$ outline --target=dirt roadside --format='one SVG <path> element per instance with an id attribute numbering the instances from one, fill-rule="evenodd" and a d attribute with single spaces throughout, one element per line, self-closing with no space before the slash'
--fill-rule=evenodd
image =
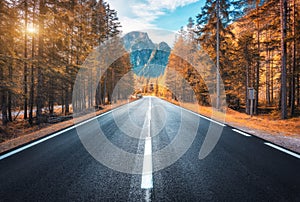
<path id="1" fill-rule="evenodd" d="M 283 120 L 279 119 L 277 116 L 267 115 L 260 115 L 252 117 L 246 114 L 235 111 L 227 107 L 226 113 L 221 113 L 215 112 L 213 118 L 212 115 L 213 111 L 211 107 L 200 106 L 188 103 L 176 103 L 179 105 L 190 110 L 198 113 L 207 117 L 210 117 L 235 128 L 271 142 L 278 145 L 296 152 L 300 154 L 300 117 Z"/>
<path id="2" fill-rule="evenodd" d="M 45 127 L 43 127 L 40 129 L 35 129 L 35 131 L 23 134 L 20 134 L 16 137 L 0 143 L 0 153 L 3 153 L 20 146 L 49 135 L 61 130 L 65 129 L 74 125 L 74 123 L 76 124 L 80 122 L 84 121 L 99 115 L 116 108 L 128 103 L 128 102 L 123 101 L 125 102 L 119 103 L 116 105 L 107 105 L 101 110 L 93 112 L 92 113 L 69 120 L 53 124 L 49 124 Z"/>

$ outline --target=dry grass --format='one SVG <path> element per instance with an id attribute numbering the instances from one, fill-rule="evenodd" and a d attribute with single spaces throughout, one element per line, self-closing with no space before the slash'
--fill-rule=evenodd
<path id="1" fill-rule="evenodd" d="M 250 117 L 250 116 L 243 113 L 240 113 L 235 111 L 231 109 L 228 109 L 226 115 L 226 122 L 235 124 L 251 128 L 260 130 L 265 131 L 271 134 L 278 134 L 288 136 L 300 136 L 300 118 L 298 117 L 285 120 L 281 120 L 278 118 L 274 117 L 271 115 L 262 115 Z"/>
<path id="2" fill-rule="evenodd" d="M 200 106 L 196 104 L 190 103 L 180 103 L 181 106 L 201 114 L 208 117 L 212 117 L 212 118 L 236 127 L 243 127 L 255 130 L 260 130 L 267 133 L 277 135 L 292 136 L 296 136 L 300 137 L 300 117 L 283 120 L 279 119 L 278 114 L 275 113 L 267 115 L 260 115 L 251 117 L 251 116 L 244 113 L 238 112 L 227 107 L 226 113 L 216 112 L 218 111 L 213 111 L 211 107 Z"/>

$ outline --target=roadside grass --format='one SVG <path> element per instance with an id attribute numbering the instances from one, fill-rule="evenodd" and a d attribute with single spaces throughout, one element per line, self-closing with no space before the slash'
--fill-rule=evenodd
<path id="1" fill-rule="evenodd" d="M 183 103 L 173 102 L 173 103 L 181 106 L 192 111 L 199 113 L 202 115 L 215 119 L 221 122 L 224 122 L 230 125 L 240 127 L 244 127 L 249 129 L 260 130 L 270 134 L 278 135 L 291 136 L 295 136 L 300 137 L 300 117 L 291 118 L 286 120 L 280 120 L 279 111 L 273 110 L 271 114 L 264 114 L 251 117 L 250 115 L 233 110 L 229 108 L 226 109 L 226 113 L 219 112 L 217 111 L 213 111 L 212 107 L 202 106 L 197 105 L 199 104 L 189 103 Z"/>
<path id="2" fill-rule="evenodd" d="M 280 113 L 276 110 L 272 110 L 269 113 L 251 117 L 250 115 L 233 110 L 229 108 L 226 109 L 225 113 L 219 112 L 211 108 L 213 107 L 202 106 L 192 103 L 180 103 L 170 100 L 166 100 L 174 104 L 179 105 L 185 108 L 198 113 L 205 116 L 226 124 L 229 125 L 258 137 L 296 152 L 300 153 L 300 117 L 291 118 L 286 120 L 280 120 Z"/>

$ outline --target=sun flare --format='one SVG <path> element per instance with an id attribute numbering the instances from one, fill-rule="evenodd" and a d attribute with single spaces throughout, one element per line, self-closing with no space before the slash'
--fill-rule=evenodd
<path id="1" fill-rule="evenodd" d="M 33 33 L 37 33 L 37 30 L 34 26 L 30 25 L 27 27 L 27 32 L 30 33 L 35 34 Z"/>

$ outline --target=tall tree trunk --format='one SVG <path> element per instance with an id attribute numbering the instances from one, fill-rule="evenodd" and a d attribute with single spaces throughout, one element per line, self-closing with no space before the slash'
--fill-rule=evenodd
<path id="1" fill-rule="evenodd" d="M 1 105 L 2 117 L 2 125 L 6 125 L 7 124 L 9 120 L 8 121 L 7 110 L 7 99 L 6 94 L 7 96 L 7 91 L 5 90 L 2 91 L 1 99 L 2 107 Z"/>
<path id="2" fill-rule="evenodd" d="M 103 102 L 106 106 L 107 102 L 106 104 L 107 90 L 107 72 L 108 70 L 105 71 L 104 82 L 104 88 L 103 92 L 104 98 L 104 102 Z"/>
<path id="3" fill-rule="evenodd" d="M 268 42 L 266 44 L 266 100 L 267 106 L 270 106 L 271 103 L 270 98 L 270 52 Z M 268 38 L 268 31 L 266 31 L 266 40 L 270 40 Z"/>
<path id="4" fill-rule="evenodd" d="M 7 87 L 5 86 L 0 89 L 1 91 L 0 90 L 1 100 L 1 104 L 2 120 L 2 125 L 4 125 L 4 126 L 8 123 L 7 108 Z M 0 81 L 3 82 L 4 80 L 4 75 L 3 68 L 4 67 L 0 66 Z"/>
<path id="5" fill-rule="evenodd" d="M 246 69 L 246 84 L 245 91 L 246 107 L 246 114 L 250 114 L 250 104 L 248 95 L 249 79 L 249 64 L 247 64 Z"/>
<path id="6" fill-rule="evenodd" d="M 296 83 L 297 88 L 297 92 L 296 90 L 297 94 L 297 107 L 300 107 L 300 76 L 298 72 L 296 80 L 297 85 Z"/>
<path id="7" fill-rule="evenodd" d="M 25 21 L 24 44 L 24 60 L 25 58 L 24 64 L 23 81 L 24 81 L 23 85 L 24 89 L 23 88 L 24 98 L 24 117 L 22 118 L 26 119 L 28 118 L 27 116 L 28 100 L 27 95 L 28 97 L 27 77 L 28 71 L 28 60 L 27 62 L 28 54 L 27 41 L 28 33 L 27 35 L 28 19 L 28 7 L 27 0 L 24 1 L 25 17 Z"/>
<path id="8" fill-rule="evenodd" d="M 64 102 L 64 89 L 62 89 L 61 92 L 62 93 L 61 96 L 62 94 L 61 99 L 61 107 L 62 105 L 61 110 L 61 114 L 64 114 L 65 111 L 64 108 L 65 110 L 64 105 L 65 107 Z M 74 107 L 74 106 L 73 105 L 73 107 Z"/>
<path id="9" fill-rule="evenodd" d="M 97 68 L 96 72 L 97 70 L 97 76 L 96 78 L 100 80 L 95 82 L 99 82 L 98 83 L 96 90 L 96 96 L 95 101 L 96 99 L 96 105 L 98 106 L 103 104 L 102 99 L 102 91 L 101 78 L 102 80 L 101 75 L 101 64 L 99 68 Z"/>
<path id="10" fill-rule="evenodd" d="M 35 37 L 33 32 L 32 34 L 31 52 L 31 65 L 30 80 L 31 78 L 30 85 L 30 89 L 29 106 L 30 109 L 29 114 L 29 119 L 28 121 L 31 126 L 33 123 L 33 115 L 34 97 L 34 66 L 35 48 Z M 36 0 L 34 0 L 33 5 L 33 16 L 32 21 L 34 24 L 35 20 L 35 14 Z"/>
<path id="11" fill-rule="evenodd" d="M 29 105 L 29 120 L 28 120 L 31 126 L 33 123 L 33 112 L 34 96 L 34 60 L 33 62 L 34 58 L 34 53 L 35 39 L 33 35 L 32 40 L 32 46 L 31 55 L 32 59 L 31 63 L 30 80 L 30 88 Z"/>
<path id="12" fill-rule="evenodd" d="M 296 22 L 296 13 L 295 8 L 296 10 L 295 0 L 293 0 L 293 7 L 292 12 L 293 10 L 292 16 L 293 22 L 292 26 L 293 42 L 292 59 L 291 76 L 291 99 L 290 97 L 291 106 L 290 104 L 291 110 L 291 117 L 293 117 L 295 113 L 295 78 L 296 60 L 296 36 L 295 32 Z"/>
<path id="13" fill-rule="evenodd" d="M 69 81 L 67 78 L 67 81 L 65 83 L 65 101 L 64 99 L 65 103 L 65 115 L 69 114 Z M 69 68 L 67 64 L 66 68 L 66 72 L 68 78 L 69 76 Z"/>
<path id="14" fill-rule="evenodd" d="M 220 109 L 220 75 L 220 0 L 217 0 L 217 18 L 217 22 L 216 39 L 217 43 L 216 45 L 217 65 L 217 69 L 216 74 L 217 72 L 216 79 L 216 92 L 217 96 L 216 103 L 216 107 L 219 111 Z"/>
<path id="15" fill-rule="evenodd" d="M 43 70 L 43 66 L 45 65 L 43 61 L 44 59 L 44 18 L 46 13 L 45 10 L 45 0 L 40 0 L 39 3 L 39 7 L 40 11 L 39 16 L 39 23 L 38 52 L 38 63 L 37 80 L 38 78 L 37 85 L 37 113 L 37 124 L 40 124 L 42 120 L 43 97 L 44 93 L 43 83 L 44 81 Z"/>
<path id="16" fill-rule="evenodd" d="M 74 51 L 73 53 L 74 39 L 74 28 L 75 20 L 70 24 L 70 28 L 67 30 L 71 33 L 68 33 L 71 35 L 70 40 L 70 44 L 68 52 L 68 63 L 66 66 L 65 70 L 66 76 L 66 80 L 64 86 L 64 95 L 62 95 L 62 104 L 62 113 L 64 113 L 66 115 L 70 113 L 69 93 L 70 83 L 70 67 L 73 67 L 73 57 Z M 75 13 L 75 0 L 71 0 L 70 5 L 70 9 L 72 12 L 73 17 L 74 19 L 76 18 Z M 77 103 L 72 103 L 73 105 L 73 109 L 75 108 Z M 77 102 L 77 100 L 74 101 Z"/>
<path id="17" fill-rule="evenodd" d="M 7 106 L 8 112 L 8 119 L 11 123 L 13 121 L 12 116 L 12 90 L 10 89 L 9 88 L 7 92 L 8 94 Z M 9 81 L 11 85 L 13 82 L 12 78 L 13 70 L 13 59 L 11 59 L 9 66 Z"/>
<path id="18" fill-rule="evenodd" d="M 111 71 L 111 88 L 110 92 L 111 96 L 110 95 L 111 99 L 111 103 L 112 105 L 112 100 L 113 102 L 112 97 L 115 86 L 115 75 L 114 68 L 112 68 Z"/>
<path id="19" fill-rule="evenodd" d="M 273 61 L 273 50 L 272 53 L 272 58 L 270 66 L 270 80 L 271 84 L 270 82 L 271 90 L 271 97 L 270 95 L 271 99 L 271 103 L 274 104 L 274 76 Z"/>
<path id="20" fill-rule="evenodd" d="M 32 126 L 33 122 L 33 114 L 34 98 L 34 62 L 35 50 L 34 52 L 35 46 L 35 38 L 33 35 L 32 40 L 32 53 L 31 55 L 32 59 L 30 79 L 31 79 L 30 85 L 30 89 L 29 106 L 29 122 Z"/>
<path id="21" fill-rule="evenodd" d="M 48 85 L 48 102 L 49 114 L 52 115 L 54 114 L 54 96 L 55 98 L 54 92 L 55 92 L 54 88 L 54 84 L 56 80 L 54 76 L 50 76 L 49 78 Z M 55 45 L 53 41 L 52 46 L 53 50 L 55 49 Z M 52 57 L 51 60 L 53 60 Z M 53 61 L 52 62 L 53 64 Z"/>
<path id="22" fill-rule="evenodd" d="M 48 102 L 48 106 L 50 115 L 53 115 L 54 113 L 54 84 L 53 77 L 51 77 L 50 76 L 48 85 L 49 87 Z"/>
<path id="23" fill-rule="evenodd" d="M 259 90 L 260 72 L 260 28 L 259 17 L 260 19 L 259 12 L 259 6 L 260 0 L 256 0 L 256 7 L 257 17 L 256 15 L 257 21 L 256 25 L 257 31 L 257 52 L 258 56 L 256 65 L 255 74 L 256 72 L 255 79 L 255 88 L 256 92 L 255 95 L 254 114 L 258 114 L 258 110 L 259 96 Z"/>
<path id="24" fill-rule="evenodd" d="M 8 113 L 8 119 L 11 123 L 13 121 L 12 116 L 12 93 L 10 89 L 8 92 L 8 101 L 7 105 Z"/>
<path id="25" fill-rule="evenodd" d="M 286 42 L 287 32 L 287 0 L 280 0 L 280 5 L 281 25 L 281 99 L 280 97 L 281 103 L 281 117 L 282 119 L 286 119 L 287 117 L 287 85 L 286 87 L 287 75 L 286 65 L 287 57 L 287 46 Z"/>
<path id="26" fill-rule="evenodd" d="M 96 99 L 96 105 L 98 106 L 102 104 L 101 93 L 101 82 L 100 80 L 97 86 L 96 92 L 96 96 L 95 101 Z"/>
<path id="27" fill-rule="evenodd" d="M 89 71 L 90 75 L 89 73 L 88 86 L 88 106 L 89 108 L 93 107 L 93 96 L 92 98 L 93 90 L 93 73 L 91 68 Z"/>

